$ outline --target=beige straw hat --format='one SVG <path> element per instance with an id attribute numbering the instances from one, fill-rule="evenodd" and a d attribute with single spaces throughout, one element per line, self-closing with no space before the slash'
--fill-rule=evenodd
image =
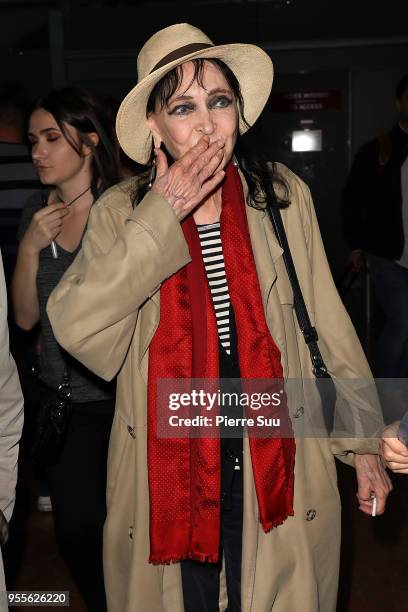
<path id="1" fill-rule="evenodd" d="M 116 128 L 119 143 L 127 155 L 139 163 L 146 164 L 150 158 L 152 142 L 152 136 L 146 120 L 146 107 L 152 89 L 161 78 L 175 67 L 187 61 L 199 58 L 218 58 L 227 64 L 239 81 L 244 102 L 245 119 L 252 127 L 264 107 L 271 91 L 273 76 L 273 66 L 270 58 L 261 48 L 248 44 L 228 44 L 216 46 L 202 31 L 188 24 L 176 24 L 157 32 L 145 44 L 139 53 L 137 62 L 138 76 L 138 83 L 128 94 L 122 102 L 117 115 Z M 240 117 L 240 133 L 247 131 L 248 127 Z"/>

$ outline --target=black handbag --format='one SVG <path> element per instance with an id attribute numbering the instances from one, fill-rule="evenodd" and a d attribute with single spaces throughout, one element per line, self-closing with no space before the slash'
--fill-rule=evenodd
<path id="1" fill-rule="evenodd" d="M 336 388 L 323 359 L 318 344 L 318 334 L 316 328 L 312 326 L 300 286 L 280 212 L 272 183 L 268 181 L 266 186 L 267 206 L 267 211 L 277 239 L 283 251 L 283 258 L 291 285 L 294 298 L 294 306 L 299 326 L 310 354 L 312 369 L 322 401 L 324 422 L 329 434 L 333 432 L 336 400 Z"/>
<path id="2" fill-rule="evenodd" d="M 57 390 L 50 389 L 43 383 L 45 397 L 41 401 L 38 411 L 31 446 L 30 456 L 33 463 L 40 468 L 44 468 L 52 465 L 58 460 L 63 448 L 70 419 L 72 410 L 70 379 L 68 370 L 65 370 L 61 382 Z M 38 376 L 38 372 L 33 367 L 33 373 Z"/>

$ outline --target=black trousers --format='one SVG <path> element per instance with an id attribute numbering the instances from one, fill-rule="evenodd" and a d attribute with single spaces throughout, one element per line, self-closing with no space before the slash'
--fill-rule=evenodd
<path id="1" fill-rule="evenodd" d="M 243 501 L 243 470 L 234 472 L 232 487 L 232 501 L 230 510 L 221 510 L 221 550 L 224 554 L 228 597 L 228 612 L 241 612 L 241 573 L 242 551 Z M 184 604 L 185 612 L 219 612 L 219 597 L 220 577 L 222 554 L 220 554 L 220 561 L 216 564 L 187 560 L 181 562 L 181 568 Z"/>
<path id="2" fill-rule="evenodd" d="M 57 463 L 47 470 L 53 509 L 56 536 L 60 551 L 90 612 L 104 612 L 106 608 L 102 558 L 102 545 L 103 527 L 106 516 L 106 470 L 108 446 L 113 416 L 114 399 L 107 401 L 73 405 L 73 411 L 63 451 Z"/>

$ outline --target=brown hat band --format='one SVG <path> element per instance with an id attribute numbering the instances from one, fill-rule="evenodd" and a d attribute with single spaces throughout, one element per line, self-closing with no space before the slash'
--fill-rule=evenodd
<path id="1" fill-rule="evenodd" d="M 150 74 L 156 70 L 164 66 L 169 63 L 179 59 L 191 53 L 204 49 L 213 47 L 214 45 L 206 43 L 192 43 L 181 47 L 171 52 L 162 58 L 153 68 L 150 73 Z"/>

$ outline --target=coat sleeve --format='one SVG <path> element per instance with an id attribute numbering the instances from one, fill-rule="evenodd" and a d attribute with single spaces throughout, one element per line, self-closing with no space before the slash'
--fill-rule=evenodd
<path id="1" fill-rule="evenodd" d="M 17 470 L 18 452 L 23 423 L 23 398 L 16 366 L 9 349 L 9 338 L 7 320 L 7 299 L 2 260 L 0 254 L 0 508 L 8 522 L 10 520 L 15 500 L 15 491 L 17 476 Z"/>
<path id="2" fill-rule="evenodd" d="M 130 344 L 135 327 L 139 308 L 159 287 L 162 282 L 190 261 L 190 257 L 180 224 L 172 209 L 166 201 L 152 192 L 148 193 L 134 210 L 123 204 L 124 195 L 118 186 L 105 193 L 92 209 L 80 252 L 50 296 L 47 306 L 47 311 L 57 341 L 70 353 L 87 367 L 105 380 L 111 380 L 121 368 Z"/>
<path id="3" fill-rule="evenodd" d="M 303 182 L 297 179 L 300 207 L 300 212 L 302 216 L 311 267 L 313 290 L 313 307 L 316 327 L 319 338 L 319 347 L 327 367 L 335 383 L 337 396 L 334 429 L 331 439 L 332 452 L 347 463 L 353 463 L 352 453 L 378 453 L 379 445 L 379 435 L 383 427 L 382 413 L 374 381 L 362 347 L 349 316 L 336 289 L 326 256 L 312 199 L 309 189 Z"/>

